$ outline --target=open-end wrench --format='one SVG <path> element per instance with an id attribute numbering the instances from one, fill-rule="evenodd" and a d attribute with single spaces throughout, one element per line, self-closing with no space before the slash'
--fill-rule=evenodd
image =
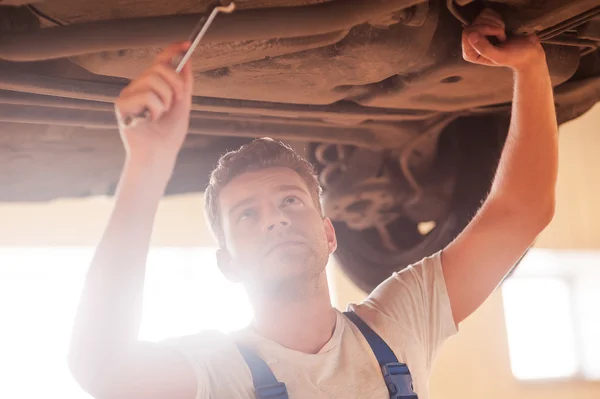
<path id="1" fill-rule="evenodd" d="M 203 16 L 196 25 L 190 36 L 189 40 L 192 44 L 181 58 L 177 57 L 170 62 L 177 73 L 180 73 L 198 45 L 208 29 L 219 12 L 230 13 L 235 10 L 235 5 L 233 1 L 227 6 L 215 6 L 208 16 Z M 149 121 L 151 115 L 149 109 L 144 109 L 143 111 L 135 115 L 127 116 L 123 117 L 123 124 L 128 127 L 134 126 L 142 122 Z"/>

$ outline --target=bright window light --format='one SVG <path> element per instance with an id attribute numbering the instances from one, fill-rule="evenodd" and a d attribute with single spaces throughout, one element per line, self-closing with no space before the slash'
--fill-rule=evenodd
<path id="1" fill-rule="evenodd" d="M 66 357 L 72 323 L 85 275 L 93 253 L 93 248 L 0 248 L 0 318 L 2 325 L 0 332 L 0 398 L 23 399 L 47 397 L 69 399 L 90 399 L 91 397 L 81 390 L 68 371 Z M 214 329 L 226 332 L 242 328 L 251 320 L 252 312 L 242 287 L 228 282 L 221 274 L 216 265 L 214 248 L 158 248 L 150 251 L 146 280 L 143 316 L 140 339 L 156 341 L 169 337 L 196 333 L 204 329 Z"/>
<path id="2" fill-rule="evenodd" d="M 580 322 L 578 330 L 581 341 L 582 369 L 582 373 L 586 379 L 595 379 L 600 380 L 600 279 L 600 275 L 594 276 L 578 276 L 573 282 L 576 317 Z M 596 265 L 600 269 L 600 264 Z"/>
<path id="3" fill-rule="evenodd" d="M 565 251 L 534 248 L 530 250 L 513 274 L 503 283 L 502 292 L 510 358 L 512 370 L 516 378 L 526 380 L 561 379 L 569 378 L 595 380 L 600 380 L 600 313 L 597 308 L 600 303 L 600 251 Z"/>
<path id="4" fill-rule="evenodd" d="M 566 378 L 575 375 L 578 370 L 575 342 L 574 325 L 571 304 L 570 291 L 567 282 L 559 278 L 516 278 L 505 281 L 502 289 L 510 358 L 512 371 L 516 378 L 524 380 L 558 378 Z"/>

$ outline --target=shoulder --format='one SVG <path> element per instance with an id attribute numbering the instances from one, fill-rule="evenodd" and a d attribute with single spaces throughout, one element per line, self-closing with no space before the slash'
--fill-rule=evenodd
<path id="1" fill-rule="evenodd" d="M 391 277 L 397 281 L 416 279 L 425 282 L 433 282 L 439 277 L 443 278 L 441 263 L 442 251 L 439 251 L 434 254 L 408 266 L 400 271 L 393 273 Z"/>
<path id="2" fill-rule="evenodd" d="M 441 251 L 406 267 L 402 270 L 394 273 L 377 287 L 373 291 L 361 304 L 383 312 L 395 315 L 399 312 L 405 312 L 409 310 L 423 310 L 423 305 L 426 306 L 433 297 L 440 296 L 447 296 L 446 288 L 441 263 Z"/>
<path id="3" fill-rule="evenodd" d="M 192 359 L 197 362 L 208 363 L 212 360 L 229 355 L 235 356 L 237 352 L 234 338 L 229 334 L 214 330 L 206 330 L 198 333 L 165 339 L 160 343 L 166 346 L 183 353 L 187 357 Z"/>
<path id="4" fill-rule="evenodd" d="M 456 330 L 452 317 L 452 310 L 450 304 L 441 264 L 441 251 L 416 263 L 392 275 L 378 286 L 366 299 L 359 304 L 351 304 L 349 308 L 353 310 L 379 333 L 405 345 L 427 345 L 431 342 L 438 340 L 438 335 L 448 336 L 453 334 Z"/>
<path id="5" fill-rule="evenodd" d="M 210 330 L 199 332 L 199 333 L 176 337 L 171 338 L 161 341 L 162 344 L 182 354 L 192 365 L 198 374 L 215 368 L 219 368 L 224 359 L 236 359 L 239 355 L 234 341 L 230 335 L 218 331 Z"/>

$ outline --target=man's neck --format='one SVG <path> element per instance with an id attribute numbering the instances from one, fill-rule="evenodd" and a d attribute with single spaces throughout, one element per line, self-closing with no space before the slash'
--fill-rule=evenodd
<path id="1" fill-rule="evenodd" d="M 328 342 L 332 335 L 336 324 L 336 314 L 331 304 L 326 276 L 324 271 L 316 281 L 312 281 L 312 287 L 303 295 L 295 295 L 287 296 L 279 295 L 275 297 L 268 295 L 250 295 L 255 313 L 253 327 L 260 335 L 285 347 L 305 353 L 317 353 Z"/>

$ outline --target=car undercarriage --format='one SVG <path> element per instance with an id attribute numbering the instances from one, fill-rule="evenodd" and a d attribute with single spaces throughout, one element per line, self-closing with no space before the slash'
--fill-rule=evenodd
<path id="1" fill-rule="evenodd" d="M 234 14 L 218 16 L 193 57 L 195 87 L 189 133 L 167 193 L 201 192 L 219 155 L 256 137 L 267 136 L 297 144 L 317 167 L 324 190 L 323 203 L 326 214 L 334 221 L 340 245 L 336 255 L 342 268 L 359 287 L 369 291 L 391 273 L 443 248 L 466 226 L 487 194 L 508 129 L 513 85 L 512 71 L 467 63 L 462 57 L 460 43 L 462 29 L 485 6 L 502 14 L 509 34 L 536 34 L 543 44 L 555 92 L 555 102 L 559 124 L 574 119 L 592 107 L 600 97 L 600 2 L 596 0 L 561 1 L 557 0 L 237 0 Z M 0 202 L 47 201 L 59 198 L 114 194 L 124 154 L 116 126 L 113 102 L 125 85 L 147 67 L 159 51 L 172 42 L 186 39 L 198 19 L 214 4 L 210 1 L 88 0 L 74 3 L 64 0 L 0 0 L 0 168 Z"/>

